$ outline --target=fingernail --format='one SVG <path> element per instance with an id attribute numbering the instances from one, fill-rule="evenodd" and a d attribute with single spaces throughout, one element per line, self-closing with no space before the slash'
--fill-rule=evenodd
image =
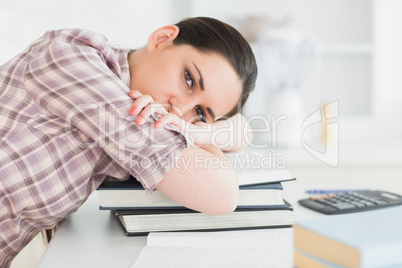
<path id="1" fill-rule="evenodd" d="M 159 127 L 160 126 L 162 122 L 159 120 L 155 122 L 154 125 L 155 127 Z"/>
<path id="2" fill-rule="evenodd" d="M 128 94 L 132 97 L 134 98 L 138 97 L 138 92 L 134 90 L 132 92 L 131 90 Z"/>
<path id="3" fill-rule="evenodd" d="M 141 116 L 139 116 L 136 121 L 135 121 L 137 125 L 142 125 L 145 121 L 143 117 Z"/>
<path id="4" fill-rule="evenodd" d="M 135 115 L 138 111 L 138 108 L 136 106 L 132 106 L 129 112 L 131 115 Z"/>

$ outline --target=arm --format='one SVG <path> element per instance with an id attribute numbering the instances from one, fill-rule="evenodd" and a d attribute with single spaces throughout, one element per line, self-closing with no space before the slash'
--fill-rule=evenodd
<path id="1" fill-rule="evenodd" d="M 173 200 L 189 208 L 209 214 L 213 215 L 231 212 L 236 208 L 238 199 L 238 185 L 235 172 L 227 159 L 220 150 L 213 147 L 206 148 L 206 150 L 195 147 L 190 147 L 185 149 L 177 163 L 181 163 L 187 167 L 183 169 L 177 166 L 173 167 L 157 187 L 157 189 Z"/>
<path id="2" fill-rule="evenodd" d="M 148 120 L 152 117 L 157 117 L 160 119 L 154 123 L 154 128 L 160 128 L 163 126 L 171 128 L 175 127 L 183 132 L 189 133 L 193 138 L 196 146 L 185 149 L 178 161 L 176 166 L 166 175 L 157 188 L 171 199 L 192 209 L 204 212 L 210 214 L 219 214 L 233 211 L 236 208 L 238 196 L 238 185 L 235 174 L 229 162 L 222 151 L 209 143 L 211 139 L 211 124 L 206 124 L 198 126 L 185 121 L 173 113 L 168 113 L 163 106 L 153 100 L 152 96 L 148 95 L 143 95 L 139 91 L 133 90 L 128 94 L 135 100 L 132 105 L 136 109 L 130 109 L 130 113 L 134 115 L 140 115 L 141 120 L 136 120 L 136 124 L 142 125 L 143 120 Z M 207 127 L 208 131 L 204 131 L 203 127 Z"/>
<path id="3" fill-rule="evenodd" d="M 226 152 L 236 152 L 241 150 L 248 146 L 252 142 L 253 136 L 247 120 L 242 114 L 238 113 L 237 114 L 225 120 L 216 121 L 216 122 L 212 124 L 212 144 L 218 148 Z"/>
<path id="4" fill-rule="evenodd" d="M 173 113 L 169 113 L 149 95 L 142 95 L 139 91 L 133 90 L 128 94 L 135 100 L 132 105 L 136 109 L 130 109 L 130 113 L 134 115 L 139 115 L 144 120 L 149 120 L 149 118 L 159 115 L 159 119 L 154 126 L 159 128 L 164 125 L 169 128 L 176 127 L 182 131 L 190 133 L 194 140 L 196 146 L 185 149 L 177 163 L 183 167 L 176 166 L 166 175 L 157 188 L 171 199 L 192 209 L 204 212 L 210 214 L 219 214 L 233 211 L 236 208 L 238 196 L 238 184 L 233 170 L 228 159 L 224 157 L 224 153 L 213 145 L 209 144 L 212 138 L 211 134 L 212 130 L 211 124 L 198 123 L 192 124 L 183 120 Z M 229 138 L 234 129 L 228 124 L 221 127 L 226 127 L 229 135 L 222 139 Z M 142 125 L 142 120 L 136 120 L 136 124 Z"/>

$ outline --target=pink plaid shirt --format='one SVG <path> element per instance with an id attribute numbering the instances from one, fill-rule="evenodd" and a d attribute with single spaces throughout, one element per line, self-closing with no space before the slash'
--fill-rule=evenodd
<path id="1" fill-rule="evenodd" d="M 123 180 L 131 174 L 139 180 L 147 191 L 152 192 L 172 166 L 183 150 L 189 143 L 185 136 L 173 131 L 153 127 L 153 117 L 141 127 L 133 123 L 135 118 L 127 114 L 133 100 L 128 96 L 130 79 L 127 58 L 128 50 L 110 48 L 105 36 L 84 30 L 74 29 L 48 32 L 32 44 L 22 53 L 0 67 L 0 233 L 0 267 L 8 267 L 14 257 L 36 234 L 39 230 L 51 228 L 59 221 L 74 212 L 108 175 Z"/>

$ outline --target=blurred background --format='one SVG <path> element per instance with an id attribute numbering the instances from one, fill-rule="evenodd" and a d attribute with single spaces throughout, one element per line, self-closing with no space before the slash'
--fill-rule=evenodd
<path id="1" fill-rule="evenodd" d="M 48 30 L 63 28 L 84 28 L 99 32 L 107 36 L 113 46 L 127 48 L 139 48 L 145 45 L 149 34 L 160 26 L 175 23 L 184 18 L 195 16 L 210 16 L 224 21 L 234 26 L 248 39 L 255 53 L 259 67 L 259 75 L 256 88 L 242 112 L 248 118 L 256 134 L 256 144 L 267 144 L 277 149 L 276 157 L 285 157 L 287 166 L 300 183 L 308 184 L 369 185 L 376 188 L 392 190 L 402 188 L 402 34 L 400 28 L 402 24 L 402 1 L 396 0 L 194 0 L 73 0 L 66 1 L 45 0 L 0 0 L 0 65 L 13 57 Z M 26 257 L 20 257 L 13 267 L 34 267 L 35 261 Z M 332 164 L 324 159 L 330 145 L 336 159 Z M 43 247 L 37 245 L 30 248 L 31 255 L 38 257 L 42 253 L 32 254 L 35 250 L 43 251 Z"/>
<path id="2" fill-rule="evenodd" d="M 284 133 L 278 137 L 278 145 L 293 146 L 295 142 L 285 134 L 295 130 L 286 124 L 300 125 L 301 121 L 327 104 L 338 100 L 339 137 L 341 141 L 402 141 L 402 77 L 399 73 L 402 68 L 402 36 L 398 28 L 401 23 L 402 2 L 397 0 L 305 0 L 301 1 L 291 0 L 230 0 L 213 1 L 209 0 L 75 0 L 64 1 L 42 0 L 0 0 L 0 64 L 21 52 L 27 45 L 48 30 L 53 29 L 77 27 L 90 29 L 102 33 L 108 37 L 111 44 L 121 47 L 136 48 L 144 46 L 150 33 L 162 25 L 174 23 L 185 17 L 196 16 L 211 16 L 229 23 L 242 32 L 251 43 L 258 60 L 260 74 L 257 87 L 243 113 L 248 117 L 257 114 L 265 116 L 287 114 L 287 120 L 282 120 L 280 126 Z M 319 124 L 306 130 L 312 140 L 320 138 L 322 128 Z M 252 125 L 261 128 L 258 124 L 266 124 L 256 119 L 252 121 Z"/>
<path id="3" fill-rule="evenodd" d="M 150 33 L 161 26 L 175 23 L 184 18 L 196 16 L 210 16 L 229 23 L 239 30 L 250 43 L 255 53 L 259 68 L 259 74 L 256 88 L 242 112 L 248 119 L 256 137 L 254 145 L 267 145 L 280 151 L 289 165 L 297 171 L 297 167 L 304 168 L 311 164 L 336 167 L 343 172 L 341 177 L 348 181 L 351 177 L 351 164 L 354 168 L 357 163 L 402 166 L 402 35 L 399 28 L 402 23 L 402 1 L 394 0 L 226 0 L 73 0 L 65 1 L 43 0 L 0 0 L 0 65 L 13 57 L 48 30 L 73 27 L 90 29 L 104 34 L 113 46 L 127 48 L 139 48 L 144 46 Z M 334 161 L 324 161 L 330 151 Z"/>

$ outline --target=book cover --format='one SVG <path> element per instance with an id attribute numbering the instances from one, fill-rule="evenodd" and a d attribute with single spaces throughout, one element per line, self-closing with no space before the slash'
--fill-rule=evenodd
<path id="1" fill-rule="evenodd" d="M 101 183 L 97 190 L 128 190 L 126 189 L 135 190 L 144 190 L 144 189 L 140 182 L 133 177 L 131 176 L 128 180 L 122 181 L 118 181 L 112 178 Z M 267 189 L 276 189 L 281 190 L 283 189 L 282 185 L 279 180 L 278 182 L 272 182 L 256 184 L 239 185 L 240 190 L 241 189 L 258 189 L 262 188 Z M 296 180 L 293 177 L 292 180 Z"/>
<path id="2" fill-rule="evenodd" d="M 107 181 L 101 184 L 98 189 L 100 209 L 104 210 L 139 209 L 153 208 L 157 209 L 162 208 L 181 208 L 184 207 L 170 199 L 162 193 L 156 190 L 151 194 L 147 193 L 142 186 L 135 178 L 132 177 L 128 180 L 123 182 Z M 274 183 L 246 186 L 241 186 L 240 189 L 238 207 L 253 207 L 258 206 L 262 208 L 280 207 L 284 207 L 287 205 L 283 202 L 282 183 Z"/>
<path id="3" fill-rule="evenodd" d="M 370 211 L 350 214 L 338 215 L 322 217 L 316 219 L 297 222 L 294 227 L 295 231 L 295 248 L 317 257 L 341 266 L 352 267 L 376 267 L 395 266 L 402 265 L 402 206 L 393 207 Z"/>
<path id="4" fill-rule="evenodd" d="M 260 209 L 262 208 L 237 208 L 234 212 L 220 215 L 209 215 L 191 210 L 186 208 L 181 209 L 153 210 L 132 210 L 114 211 L 114 215 L 123 228 L 127 235 L 144 235 L 153 232 L 188 231 L 213 231 L 234 230 L 257 229 L 284 227 L 290 227 L 294 222 L 294 215 L 292 206 L 285 201 L 286 207 L 282 208 Z"/>

